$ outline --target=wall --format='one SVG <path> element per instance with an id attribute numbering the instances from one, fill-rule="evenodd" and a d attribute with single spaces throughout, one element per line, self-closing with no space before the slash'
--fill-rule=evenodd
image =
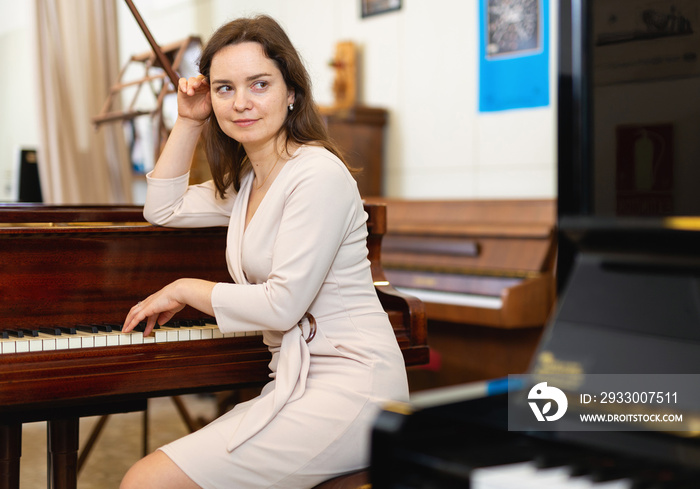
<path id="1" fill-rule="evenodd" d="M 333 58 L 335 42 L 349 39 L 358 44 L 362 53 L 361 101 L 367 105 L 386 108 L 390 112 L 385 159 L 385 194 L 392 197 L 425 198 L 552 198 L 556 192 L 555 89 L 552 81 L 550 107 L 480 114 L 478 110 L 478 11 L 476 0 L 404 0 L 401 11 L 361 19 L 359 0 L 235 0 L 134 0 L 158 43 L 165 44 L 196 33 L 206 40 L 214 29 L 226 21 L 242 15 L 269 13 L 283 25 L 305 60 L 313 81 L 317 103 L 331 105 L 333 74 L 328 62 Z M 148 44 L 125 5 L 119 1 L 121 57 L 125 61 L 132 54 L 148 50 Z M 5 169 L 7 148 L 0 142 L 0 176 Z M 554 81 L 556 52 L 553 48 L 551 70 Z M 0 53 L 6 53 L 4 38 L 0 40 Z M 557 11 L 552 4 L 551 16 L 556 19 Z"/>
<path id="2" fill-rule="evenodd" d="M 29 28 L 29 2 L 18 2 L 11 0 L 0 0 L 0 63 L 6 70 L 0 80 L 0 157 L 0 201 L 14 199 L 13 190 L 16 160 L 19 148 L 36 148 L 38 144 L 36 94 L 35 85 L 37 81 L 33 75 L 36 71 L 33 61 Z"/>

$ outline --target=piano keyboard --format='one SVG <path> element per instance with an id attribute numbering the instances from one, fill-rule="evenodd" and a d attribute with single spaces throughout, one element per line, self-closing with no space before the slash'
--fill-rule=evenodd
<path id="1" fill-rule="evenodd" d="M 541 468 L 531 461 L 513 464 L 474 469 L 471 475 L 470 485 L 471 489 L 511 489 L 516 487 L 520 489 L 632 489 L 634 485 L 632 480 L 627 478 L 605 481 L 596 481 L 589 477 L 583 476 L 573 476 L 569 467 L 561 467 Z"/>
<path id="2" fill-rule="evenodd" d="M 78 325 L 74 327 L 46 327 L 33 330 L 24 328 L 14 329 L 10 328 L 0 331 L 0 354 L 8 354 L 91 348 L 156 343 L 164 343 L 247 336 L 261 336 L 262 332 L 256 331 L 229 333 L 222 333 L 216 324 L 205 321 L 175 321 L 162 326 L 157 326 L 149 336 L 143 336 L 144 323 L 131 332 L 122 334 L 121 325 L 111 324 Z"/>
<path id="3" fill-rule="evenodd" d="M 403 293 L 414 296 L 424 302 L 430 302 L 440 304 L 452 304 L 456 305 L 497 310 L 503 308 L 503 300 L 499 297 L 491 297 L 487 296 L 463 293 L 450 292 L 395 286 L 395 289 Z"/>

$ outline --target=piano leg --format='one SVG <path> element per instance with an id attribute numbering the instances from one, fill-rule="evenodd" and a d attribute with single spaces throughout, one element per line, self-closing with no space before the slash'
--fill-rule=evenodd
<path id="1" fill-rule="evenodd" d="M 77 489 L 77 468 L 79 437 L 79 418 L 64 418 L 49 420 L 47 428 L 48 455 L 48 469 L 47 473 L 49 489 Z"/>
<path id="2" fill-rule="evenodd" d="M 19 489 L 20 471 L 21 441 L 22 426 L 19 422 L 12 424 L 0 424 L 0 489 Z"/>

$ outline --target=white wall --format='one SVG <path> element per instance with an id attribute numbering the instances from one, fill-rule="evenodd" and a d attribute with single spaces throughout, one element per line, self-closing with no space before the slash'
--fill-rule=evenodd
<path id="1" fill-rule="evenodd" d="M 333 71 L 327 64 L 332 59 L 336 41 L 352 40 L 360 47 L 362 54 L 361 100 L 364 104 L 388 109 L 390 114 L 385 157 L 385 192 L 387 196 L 413 198 L 549 198 L 556 196 L 556 177 L 555 90 L 552 82 L 550 107 L 483 114 L 478 113 L 478 0 L 404 0 L 402 10 L 362 19 L 359 0 L 136 0 L 136 5 L 159 44 L 165 44 L 196 33 L 206 40 L 214 29 L 226 21 L 242 15 L 265 13 L 272 15 L 283 25 L 307 64 L 314 84 L 314 94 L 319 104 L 332 104 Z M 132 54 L 148 50 L 148 44 L 124 3 L 119 2 L 121 58 L 125 61 Z M 12 136 L 13 144 L 22 137 L 35 142 L 32 119 L 26 128 L 16 128 L 26 136 Z M 3 138 L 0 142 L 0 177 L 5 170 L 7 149 Z M 28 2 L 0 1 L 0 7 L 22 5 Z M 0 39 L 0 55 L 7 56 L 5 36 Z M 7 114 L 0 115 L 3 130 L 18 121 L 6 122 Z M 553 48 L 550 79 L 555 79 L 555 53 Z M 551 0 L 552 20 L 557 17 L 556 0 Z M 552 36 L 556 34 L 556 23 L 552 22 Z M 15 66 L 8 60 L 4 66 Z"/>
<path id="2" fill-rule="evenodd" d="M 20 147 L 36 148 L 38 144 L 36 96 L 36 69 L 33 63 L 29 25 L 29 2 L 17 2 L 13 0 L 0 0 L 0 65 L 5 66 L 5 71 L 0 79 L 0 201 L 13 199 L 12 187 L 14 182 L 17 153 Z"/>

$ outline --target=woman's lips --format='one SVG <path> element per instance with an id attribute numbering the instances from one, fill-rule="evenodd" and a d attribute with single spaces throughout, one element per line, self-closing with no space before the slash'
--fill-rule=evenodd
<path id="1" fill-rule="evenodd" d="M 258 120 L 254 119 L 240 119 L 234 121 L 235 124 L 240 127 L 248 127 L 254 124 Z"/>

